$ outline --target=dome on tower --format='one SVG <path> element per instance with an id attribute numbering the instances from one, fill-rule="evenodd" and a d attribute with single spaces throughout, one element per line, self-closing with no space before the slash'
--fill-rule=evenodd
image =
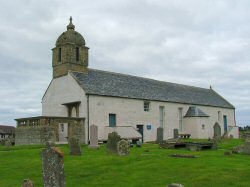
<path id="1" fill-rule="evenodd" d="M 72 17 L 70 17 L 70 22 L 68 26 L 67 27 L 67 31 L 63 32 L 58 38 L 56 42 L 56 46 L 59 46 L 70 43 L 70 44 L 74 44 L 80 46 L 85 45 L 85 41 L 82 35 L 74 30 L 75 28 L 75 27 L 72 22 Z"/>

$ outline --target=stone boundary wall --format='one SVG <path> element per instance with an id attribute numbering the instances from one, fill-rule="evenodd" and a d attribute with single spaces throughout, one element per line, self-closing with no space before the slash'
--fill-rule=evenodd
<path id="1" fill-rule="evenodd" d="M 33 126 L 31 127 L 20 127 L 16 128 L 15 133 L 15 145 L 23 145 L 40 144 L 44 144 L 47 140 L 55 142 L 55 137 L 54 128 L 52 127 L 45 127 Z"/>
<path id="2" fill-rule="evenodd" d="M 67 123 L 68 125 L 68 138 L 74 137 L 75 138 L 79 139 L 80 143 L 83 144 L 85 143 L 85 119 L 83 118 L 58 117 L 45 116 L 37 116 L 39 117 L 35 117 L 16 119 L 17 123 L 17 127 L 15 131 L 15 145 L 23 145 L 40 144 L 44 144 L 48 141 L 56 142 L 60 143 L 59 140 L 59 124 L 63 123 Z"/>

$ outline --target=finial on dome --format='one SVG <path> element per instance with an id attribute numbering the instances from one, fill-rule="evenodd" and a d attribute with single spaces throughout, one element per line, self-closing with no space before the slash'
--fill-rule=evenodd
<path id="1" fill-rule="evenodd" d="M 70 15 L 70 20 L 69 18 L 70 22 L 68 26 L 67 25 L 67 30 L 74 30 L 75 28 L 75 27 L 72 22 L 72 17 Z"/>

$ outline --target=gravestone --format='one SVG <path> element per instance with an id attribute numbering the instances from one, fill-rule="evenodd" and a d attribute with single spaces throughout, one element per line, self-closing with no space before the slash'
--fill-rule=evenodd
<path id="1" fill-rule="evenodd" d="M 6 138 L 4 142 L 4 144 L 6 148 L 10 148 L 12 146 L 11 139 L 10 138 Z"/>
<path id="2" fill-rule="evenodd" d="M 117 132 L 113 132 L 111 133 L 108 134 L 107 151 L 109 152 L 112 153 L 117 153 L 117 144 L 121 139 L 121 138 L 118 134 Z"/>
<path id="3" fill-rule="evenodd" d="M 59 148 L 55 147 L 52 147 L 52 143 L 51 142 L 47 142 L 49 143 L 46 143 L 46 147 L 42 152 L 43 173 L 43 175 L 44 187 L 65 187 L 66 185 L 64 171 L 64 161 L 63 156 L 64 158 L 64 154 Z"/>
<path id="4" fill-rule="evenodd" d="M 98 144 L 98 126 L 95 125 L 91 125 L 90 128 L 90 143 L 89 147 L 92 148 L 99 148 L 100 146 Z"/>
<path id="5" fill-rule="evenodd" d="M 123 139 L 124 140 L 120 140 L 117 144 L 117 151 L 118 155 L 123 156 L 129 155 L 130 151 L 130 147 L 129 142 Z"/>
<path id="6" fill-rule="evenodd" d="M 142 147 L 142 141 L 140 140 L 139 139 L 136 143 L 136 147 Z"/>
<path id="7" fill-rule="evenodd" d="M 169 187 L 185 187 L 181 184 L 173 183 L 169 185 L 167 186 Z"/>
<path id="8" fill-rule="evenodd" d="M 69 139 L 69 145 L 70 151 L 70 155 L 82 155 L 82 152 L 80 142 L 78 138 L 72 137 L 70 138 Z"/>
<path id="9" fill-rule="evenodd" d="M 162 127 L 158 127 L 157 130 L 157 138 L 156 142 L 158 143 L 162 143 L 163 141 L 163 128 Z"/>
<path id="10" fill-rule="evenodd" d="M 250 141 L 246 141 L 243 145 L 238 146 L 233 149 L 233 153 L 245 154 L 250 155 Z"/>
<path id="11" fill-rule="evenodd" d="M 32 181 L 28 179 L 24 179 L 23 182 L 22 187 L 35 187 L 33 181 Z"/>
<path id="12" fill-rule="evenodd" d="M 173 131 L 173 135 L 174 139 L 177 139 L 178 137 L 178 133 L 179 135 L 178 130 L 179 129 L 174 129 Z"/>

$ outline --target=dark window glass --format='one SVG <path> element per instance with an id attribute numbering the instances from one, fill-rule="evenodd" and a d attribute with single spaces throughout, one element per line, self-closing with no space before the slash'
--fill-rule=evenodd
<path id="1" fill-rule="evenodd" d="M 79 61 L 79 49 L 80 48 L 76 47 L 76 61 Z"/>
<path id="2" fill-rule="evenodd" d="M 62 53 L 61 48 L 59 48 L 58 55 L 58 61 L 61 62 L 61 51 Z"/>
<path id="3" fill-rule="evenodd" d="M 116 114 L 109 114 L 109 126 L 111 127 L 115 127 L 116 125 Z"/>
<path id="4" fill-rule="evenodd" d="M 148 112 L 150 109 L 150 102 L 146 101 L 144 101 L 144 111 Z"/>

